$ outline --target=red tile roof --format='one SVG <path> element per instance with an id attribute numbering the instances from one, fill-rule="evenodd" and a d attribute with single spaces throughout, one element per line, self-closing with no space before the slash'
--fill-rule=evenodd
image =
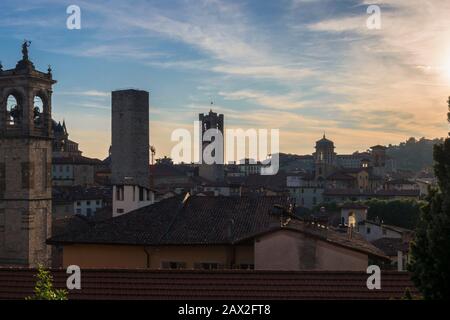
<path id="1" fill-rule="evenodd" d="M 285 227 L 281 227 L 280 219 L 284 213 L 276 213 L 275 208 L 289 208 L 290 202 L 287 197 L 275 196 L 244 197 L 204 196 L 191 196 L 186 198 L 178 197 L 173 197 L 114 218 L 91 225 L 88 229 L 72 230 L 66 233 L 53 235 L 48 241 L 49 244 L 77 244 L 138 245 L 154 246 L 167 245 L 232 245 L 238 243 L 244 239 L 252 239 L 257 235 L 262 233 L 278 231 L 283 228 L 297 231 L 307 235 L 317 237 L 320 233 L 320 239 L 383 259 L 387 259 L 382 252 L 365 240 L 351 239 L 332 230 L 319 229 L 312 227 L 290 214 L 283 218 L 290 218 Z"/>
<path id="2" fill-rule="evenodd" d="M 172 300 L 213 299 L 228 300 L 295 299 L 333 300 L 390 299 L 403 297 L 407 287 L 414 296 L 419 295 L 410 279 L 410 274 L 405 272 L 381 272 L 381 290 L 368 290 L 366 286 L 368 275 L 362 272 L 338 272 L 316 271 L 307 272 L 269 271 L 225 271 L 221 270 L 209 271 L 179 270 L 175 271 L 152 270 L 90 270 L 81 271 L 81 290 L 70 290 L 69 299 L 107 299 Z M 31 269 L 0 268 L 0 299 L 21 299 L 32 294 L 35 280 L 34 276 L 36 271 Z M 64 288 L 67 277 L 65 270 L 52 270 L 55 288 Z"/>
<path id="3" fill-rule="evenodd" d="M 101 165 L 102 161 L 98 159 L 85 157 L 83 156 L 68 156 L 64 157 L 56 157 L 52 159 L 52 163 L 55 164 L 66 164 L 85 165 Z"/>

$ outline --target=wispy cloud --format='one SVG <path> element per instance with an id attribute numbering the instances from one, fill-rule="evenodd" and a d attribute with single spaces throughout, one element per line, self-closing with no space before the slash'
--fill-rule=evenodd
<path id="1" fill-rule="evenodd" d="M 55 94 L 60 95 L 80 96 L 93 97 L 109 98 L 111 95 L 111 93 L 109 92 L 94 90 L 87 90 L 83 91 L 60 91 Z"/>
<path id="2" fill-rule="evenodd" d="M 325 130 L 336 142 L 341 151 L 350 151 L 374 143 L 395 143 L 410 135 L 440 136 L 446 134 L 445 101 L 450 90 L 450 35 L 450 2 L 438 0 L 377 0 L 381 8 L 382 30 L 369 30 L 366 26 L 368 0 L 290 0 L 277 2 L 205 0 L 175 0 L 170 2 L 137 0 L 132 3 L 115 0 L 107 1 L 77 1 L 83 12 L 83 29 L 79 32 L 65 32 L 61 7 L 57 0 L 24 1 L 22 13 L 16 11 L 0 12 L 0 25 L 20 30 L 20 36 L 30 34 L 45 43 L 39 47 L 44 51 L 92 65 L 84 70 L 80 64 L 59 76 L 61 90 L 55 90 L 55 95 L 71 116 L 75 109 L 73 99 L 79 98 L 76 103 L 91 114 L 100 113 L 109 108 L 110 93 L 104 89 L 144 83 L 154 89 L 150 100 L 158 106 L 151 106 L 152 140 L 161 154 L 166 154 L 170 148 L 167 135 L 171 128 L 190 125 L 197 113 L 209 110 L 209 99 L 218 100 L 212 108 L 225 114 L 227 126 L 247 126 L 278 127 L 282 130 L 282 148 L 289 152 L 309 152 L 316 138 Z M 84 82 L 94 73 L 103 85 L 93 82 L 72 88 L 64 86 L 65 80 L 74 73 L 85 71 Z M 103 77 L 96 73 L 93 61 L 102 65 L 109 73 Z M 42 14 L 44 8 L 54 9 L 55 14 Z M 4 0 L 0 6 L 6 2 L 11 9 L 16 2 Z M 100 137 L 81 143 L 99 143 Z M 131 74 L 122 75 L 132 65 Z"/>

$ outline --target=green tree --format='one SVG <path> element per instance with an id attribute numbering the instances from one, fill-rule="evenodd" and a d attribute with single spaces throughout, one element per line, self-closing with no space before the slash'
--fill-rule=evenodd
<path id="1" fill-rule="evenodd" d="M 67 300 L 67 291 L 63 289 L 55 289 L 53 286 L 53 278 L 50 271 L 44 269 L 43 265 L 39 265 L 38 268 L 37 279 L 36 284 L 34 290 L 34 295 L 26 298 L 26 300 Z"/>
<path id="2" fill-rule="evenodd" d="M 408 199 L 380 200 L 378 199 L 371 199 L 362 203 L 369 207 L 368 212 L 368 219 L 371 220 L 378 218 L 386 224 L 392 225 L 409 229 L 414 229 L 416 226 L 419 218 L 421 205 L 423 206 L 423 201 L 412 200 Z"/>
<path id="3" fill-rule="evenodd" d="M 427 204 L 423 207 L 416 232 L 416 236 L 411 246 L 411 262 L 408 269 L 413 273 L 413 280 L 417 287 L 422 293 L 425 299 L 450 299 L 450 139 L 448 138 L 441 144 L 434 146 L 434 169 L 438 182 L 438 188 L 431 191 L 427 199 Z"/>

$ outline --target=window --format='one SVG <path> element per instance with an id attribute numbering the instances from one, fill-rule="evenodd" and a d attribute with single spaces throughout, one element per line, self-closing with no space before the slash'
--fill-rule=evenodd
<path id="1" fill-rule="evenodd" d="M 117 209 L 116 212 L 119 213 L 124 213 L 124 209 Z"/>
<path id="2" fill-rule="evenodd" d="M 124 195 L 124 187 L 122 186 L 117 186 L 116 189 L 116 200 L 121 201 L 123 201 Z"/>
<path id="3" fill-rule="evenodd" d="M 313 205 L 316 205 L 317 204 L 317 200 L 316 197 L 313 197 Z"/>
<path id="4" fill-rule="evenodd" d="M 139 201 L 144 201 L 144 189 L 141 187 L 139 187 Z"/>
<path id="5" fill-rule="evenodd" d="M 223 264 L 215 263 L 194 263 L 194 268 L 197 269 L 208 270 L 223 269 L 224 267 L 224 265 Z"/>
<path id="6" fill-rule="evenodd" d="M 96 205 L 99 206 L 100 204 L 100 200 L 96 200 Z"/>
<path id="7" fill-rule="evenodd" d="M 161 268 L 164 269 L 185 269 L 186 267 L 186 263 L 184 262 L 170 262 L 164 261 L 162 262 L 161 263 Z"/>
<path id="8" fill-rule="evenodd" d="M 371 228 L 369 227 L 367 227 L 366 232 L 368 234 L 372 233 L 371 232 Z"/>
<path id="9" fill-rule="evenodd" d="M 238 267 L 239 269 L 246 270 L 253 270 L 254 268 L 254 264 L 239 264 Z"/>
<path id="10" fill-rule="evenodd" d="M 87 209 L 86 213 L 89 218 L 92 214 L 92 209 L 91 208 L 87 208 Z"/>
<path id="11" fill-rule="evenodd" d="M 382 233 L 383 235 L 387 235 L 387 230 L 384 228 L 382 228 Z"/>
<path id="12" fill-rule="evenodd" d="M 5 215 L 5 209 L 0 209 L 0 232 L 4 232 L 5 230 L 5 220 L 6 222 Z"/>
<path id="13" fill-rule="evenodd" d="M 89 200 L 85 202 L 87 203 L 86 204 L 89 206 L 91 204 Z"/>
<path id="14" fill-rule="evenodd" d="M 79 201 L 76 202 L 77 206 L 81 206 L 81 202 Z"/>
<path id="15" fill-rule="evenodd" d="M 81 209 L 76 209 L 76 213 L 79 214 L 81 214 Z"/>

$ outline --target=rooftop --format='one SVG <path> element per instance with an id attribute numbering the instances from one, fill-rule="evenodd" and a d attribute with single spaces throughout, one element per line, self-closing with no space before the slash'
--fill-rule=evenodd
<path id="1" fill-rule="evenodd" d="M 48 240 L 49 244 L 80 243 L 88 244 L 143 245 L 153 246 L 164 245 L 233 245 L 247 241 L 263 233 L 273 232 L 284 229 L 302 233 L 336 245 L 341 246 L 373 256 L 385 259 L 386 257 L 382 252 L 365 240 L 354 238 L 350 239 L 345 235 L 340 234 L 332 230 L 318 228 L 303 222 L 294 215 L 287 212 L 284 208 L 288 208 L 290 204 L 287 197 L 275 196 L 222 197 L 200 196 L 193 196 L 183 199 L 179 196 L 163 200 L 157 203 L 131 212 L 127 214 L 94 224 L 86 230 L 74 231 L 57 235 Z M 280 217 L 291 218 L 287 224 L 281 227 Z"/>
<path id="2" fill-rule="evenodd" d="M 52 159 L 52 163 L 55 164 L 67 164 L 86 165 L 100 165 L 104 162 L 100 161 L 102 160 L 90 158 L 82 156 L 66 156 L 64 157 L 55 157 Z"/>
<path id="3" fill-rule="evenodd" d="M 80 200 L 97 200 L 104 199 L 102 200 L 112 201 L 112 188 L 108 186 L 94 186 L 90 187 L 74 186 L 69 187 L 63 186 L 54 186 L 52 189 L 52 197 L 55 202 L 77 201 Z"/>
<path id="4" fill-rule="evenodd" d="M 88 269 L 82 271 L 82 286 L 80 290 L 70 290 L 68 298 L 72 300 L 125 300 L 129 299 L 142 300 L 212 300 L 216 299 L 225 300 L 335 300 L 378 300 L 401 299 L 408 288 L 415 297 L 419 294 L 411 281 L 409 272 L 382 272 L 382 286 L 380 290 L 368 290 L 366 283 L 368 275 L 363 272 L 332 272 L 324 271 L 300 272 L 217 270 L 212 271 L 178 270 L 169 271 L 159 270 L 118 270 L 104 269 L 100 270 Z M 36 270 L 32 269 L 0 268 L 0 299 L 22 299 L 33 294 Z M 67 276 L 65 270 L 52 270 L 55 288 L 65 288 Z"/>
<path id="5" fill-rule="evenodd" d="M 404 253 L 405 253 L 409 251 L 409 243 L 404 241 L 400 238 L 381 238 L 372 242 L 373 246 L 374 245 L 381 250 L 388 256 L 393 257 L 397 256 L 399 250 L 400 251 Z"/>

